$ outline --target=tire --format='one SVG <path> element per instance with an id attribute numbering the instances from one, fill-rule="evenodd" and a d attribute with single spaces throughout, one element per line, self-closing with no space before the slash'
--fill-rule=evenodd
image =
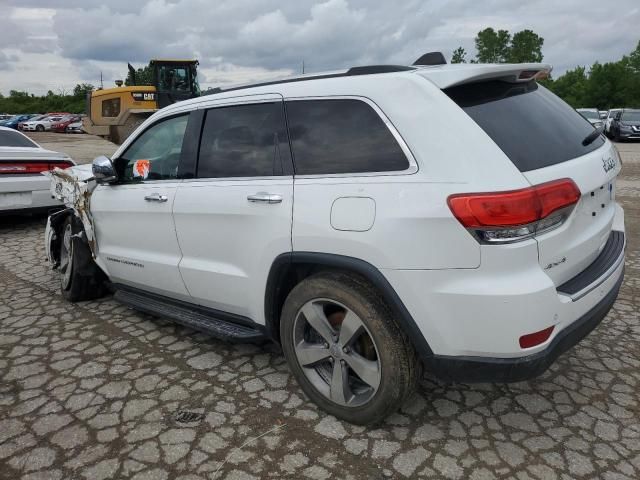
<path id="1" fill-rule="evenodd" d="M 43 125 L 36 125 L 36 131 L 40 132 L 44 132 L 45 129 Z"/>
<path id="2" fill-rule="evenodd" d="M 83 231 L 76 219 L 70 214 L 63 223 L 60 233 L 62 237 L 60 243 L 60 269 L 61 292 L 66 301 L 75 302 L 99 298 L 106 293 L 106 277 L 93 260 L 89 247 L 84 239 L 74 236 Z"/>
<path id="3" fill-rule="evenodd" d="M 395 322 L 388 306 L 381 300 L 379 292 L 359 276 L 336 272 L 317 274 L 302 281 L 289 293 L 283 308 L 280 325 L 281 343 L 285 357 L 293 373 L 306 395 L 323 410 L 347 422 L 363 425 L 376 424 L 395 411 L 415 388 L 419 372 L 419 364 L 411 342 Z M 351 336 L 348 332 L 360 332 Z"/>

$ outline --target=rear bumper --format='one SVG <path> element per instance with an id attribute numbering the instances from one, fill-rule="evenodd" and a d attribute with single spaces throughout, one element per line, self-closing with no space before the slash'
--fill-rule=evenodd
<path id="1" fill-rule="evenodd" d="M 414 344 L 428 343 L 429 348 L 421 356 L 426 368 L 445 379 L 469 382 L 490 381 L 515 381 L 539 375 L 563 352 L 576 343 L 599 323 L 614 302 L 624 275 L 624 212 L 617 204 L 610 239 L 595 260 L 574 278 L 558 286 L 539 265 L 537 247 L 534 240 L 511 244 L 501 249 L 483 248 L 483 263 L 478 269 L 418 270 L 382 270 L 400 298 L 422 334 L 422 338 L 414 338 Z M 541 344 L 526 348 L 520 347 L 519 338 L 554 326 L 551 336 Z"/>
<path id="2" fill-rule="evenodd" d="M 12 176 L 4 178 L 0 178 L 0 213 L 4 214 L 18 212 L 44 211 L 50 208 L 62 206 L 62 203 L 52 197 L 50 190 L 50 182 L 48 178 L 42 175 L 31 175 L 27 176 Z"/>
<path id="3" fill-rule="evenodd" d="M 598 304 L 556 335 L 549 345 L 543 350 L 531 355 L 515 358 L 463 357 L 452 357 L 435 355 L 425 361 L 428 370 L 441 379 L 445 380 L 471 383 L 482 382 L 512 382 L 523 381 L 543 374 L 555 360 L 563 353 L 570 349 L 597 327 L 612 307 L 618 295 L 624 276 L 624 266 L 622 272 L 612 288 Z"/>

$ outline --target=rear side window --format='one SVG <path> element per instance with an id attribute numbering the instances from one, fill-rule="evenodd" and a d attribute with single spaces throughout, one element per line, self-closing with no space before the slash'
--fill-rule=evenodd
<path id="1" fill-rule="evenodd" d="M 337 99 L 335 100 L 300 100 L 287 102 L 287 116 L 296 174 L 332 174 L 399 171 L 405 170 L 410 166 L 407 158 L 394 137 L 381 118 L 369 105 L 362 101 L 349 99 Z"/>
<path id="2" fill-rule="evenodd" d="M 523 84 L 515 84 L 498 81 L 488 81 L 449 88 L 443 91 L 455 102 L 481 127 L 506 154 L 520 171 L 524 172 L 554 165 L 586 154 L 602 146 L 605 140 L 601 137 L 585 147 L 581 142 L 594 130 L 593 126 L 565 102 L 534 81 Z"/>
<path id="3" fill-rule="evenodd" d="M 28 138 L 21 134 L 16 132 L 4 130 L 0 130 L 0 147 L 24 147 L 37 148 L 38 146 Z"/>
<path id="4" fill-rule="evenodd" d="M 203 178 L 278 176 L 287 173 L 291 168 L 286 166 L 286 162 L 290 162 L 290 154 L 281 102 L 275 102 L 214 108 L 207 111 L 203 129 L 197 171 L 197 177 Z"/>

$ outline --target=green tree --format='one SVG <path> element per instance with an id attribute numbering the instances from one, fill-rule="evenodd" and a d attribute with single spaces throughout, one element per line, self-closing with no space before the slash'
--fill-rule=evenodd
<path id="1" fill-rule="evenodd" d="M 86 98 L 86 95 L 92 91 L 93 91 L 95 87 L 91 84 L 86 83 L 82 83 L 76 85 L 73 90 L 73 96 L 79 98 Z"/>
<path id="2" fill-rule="evenodd" d="M 632 106 L 633 99 L 631 98 L 630 89 L 632 88 L 633 78 L 629 73 L 627 66 L 628 60 L 623 59 L 622 61 L 602 64 L 596 62 L 590 69 L 588 81 L 586 85 L 584 101 L 584 106 L 592 106 L 601 109 L 606 109 L 624 106 Z"/>
<path id="3" fill-rule="evenodd" d="M 629 55 L 628 60 L 628 65 L 631 70 L 635 73 L 640 75 L 640 41 L 639 41 L 634 51 Z"/>
<path id="4" fill-rule="evenodd" d="M 513 34 L 506 59 L 510 63 L 526 63 L 530 62 L 535 63 L 541 62 L 543 58 L 542 47 L 544 43 L 544 39 L 531 30 L 526 29 Z"/>
<path id="5" fill-rule="evenodd" d="M 504 63 L 508 57 L 510 45 L 511 36 L 507 30 L 500 30 L 496 31 L 490 27 L 478 32 L 475 39 L 476 51 L 477 49 L 476 59 L 477 63 Z"/>
<path id="6" fill-rule="evenodd" d="M 588 79 L 585 67 L 576 67 L 575 69 L 567 71 L 565 74 L 554 80 L 549 80 L 541 82 L 564 100 L 575 108 L 583 106 L 586 98 L 586 92 Z"/>
<path id="7" fill-rule="evenodd" d="M 453 56 L 452 54 L 451 62 L 452 64 L 461 63 L 466 63 L 466 52 L 464 48 L 463 47 L 459 47 L 453 51 Z"/>
<path id="8" fill-rule="evenodd" d="M 633 107 L 640 108 L 640 40 L 634 51 L 628 57 L 624 57 L 622 61 L 626 61 L 626 68 L 628 71 L 628 80 L 625 104 Z"/>
<path id="9" fill-rule="evenodd" d="M 129 86 L 136 85 L 153 85 L 153 70 L 150 63 L 149 65 L 142 68 L 137 68 L 135 75 L 135 81 L 133 80 L 130 70 L 127 74 L 125 82 L 125 85 Z"/>

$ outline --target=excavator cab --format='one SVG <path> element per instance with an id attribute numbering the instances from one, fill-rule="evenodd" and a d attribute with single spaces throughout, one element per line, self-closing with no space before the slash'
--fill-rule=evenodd
<path id="1" fill-rule="evenodd" d="M 200 90 L 197 77 L 197 69 L 199 62 L 195 60 L 161 60 L 155 59 L 150 61 L 151 79 L 146 74 L 144 79 L 137 78 L 138 72 L 129 64 L 129 80 L 126 87 L 119 79 L 115 88 L 97 89 L 88 94 L 87 103 L 87 116 L 83 121 L 83 128 L 88 133 L 101 136 L 117 144 L 121 144 L 143 121 L 159 109 L 180 101 L 200 96 Z"/>
<path id="2" fill-rule="evenodd" d="M 196 97 L 200 95 L 200 90 L 197 77 L 197 72 L 198 60 L 151 60 L 150 64 L 153 69 L 154 80 L 154 84 L 156 88 L 158 108 L 162 108 L 176 102 Z"/>

